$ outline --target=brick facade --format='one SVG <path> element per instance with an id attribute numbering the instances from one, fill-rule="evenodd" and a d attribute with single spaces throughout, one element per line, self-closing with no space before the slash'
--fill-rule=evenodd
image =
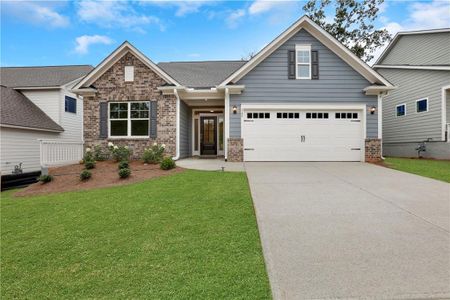
<path id="1" fill-rule="evenodd" d="M 128 145 L 133 151 L 134 158 L 140 158 L 144 149 L 156 142 L 166 145 L 166 154 L 174 157 L 176 150 L 176 97 L 172 95 L 161 95 L 157 88 L 167 83 L 131 53 L 127 53 L 109 69 L 96 80 L 93 85 L 97 90 L 96 96 L 84 96 L 84 138 L 86 147 L 90 147 L 101 144 L 105 146 L 110 142 L 119 145 Z M 99 112 L 100 102 L 124 101 L 143 101 L 145 100 L 157 101 L 157 136 L 156 140 L 147 138 L 143 139 L 128 139 L 124 138 L 118 139 L 107 139 L 100 138 L 100 119 Z M 134 66 L 134 82 L 124 82 L 124 66 Z"/>
<path id="2" fill-rule="evenodd" d="M 243 160 L 243 139 L 239 138 L 229 138 L 228 141 L 228 151 L 227 160 L 230 162 L 242 162 Z"/>
<path id="3" fill-rule="evenodd" d="M 381 160 L 382 155 L 381 151 L 382 151 L 381 143 L 381 139 L 366 139 L 365 142 L 365 161 L 368 162 L 376 162 Z"/>

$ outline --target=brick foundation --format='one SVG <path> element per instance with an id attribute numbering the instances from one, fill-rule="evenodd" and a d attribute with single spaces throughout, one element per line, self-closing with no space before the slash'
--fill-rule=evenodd
<path id="1" fill-rule="evenodd" d="M 381 154 L 382 149 L 381 144 L 381 139 L 366 139 L 365 142 L 365 161 L 368 162 L 376 162 L 381 160 L 382 152 Z"/>
<path id="2" fill-rule="evenodd" d="M 157 88 L 167 83 L 131 53 L 128 53 L 97 79 L 92 85 L 98 90 L 95 96 L 84 97 L 84 138 L 86 147 L 92 147 L 95 145 L 102 145 L 107 146 L 108 142 L 112 142 L 118 145 L 128 145 L 133 151 L 133 158 L 140 158 L 144 149 L 155 142 L 166 145 L 166 154 L 174 157 L 176 150 L 176 97 L 172 95 L 161 95 Z M 108 102 L 117 101 L 145 101 L 158 101 L 157 122 L 157 139 L 105 139 L 100 137 L 99 103 L 104 101 Z M 134 66 L 134 82 L 124 82 L 124 66 Z"/>
<path id="3" fill-rule="evenodd" d="M 228 141 L 228 151 L 227 160 L 230 162 L 242 162 L 243 160 L 243 139 L 239 138 L 229 138 Z"/>

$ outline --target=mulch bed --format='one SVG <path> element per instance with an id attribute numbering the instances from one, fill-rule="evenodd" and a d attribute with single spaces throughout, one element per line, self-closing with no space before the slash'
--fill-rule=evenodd
<path id="1" fill-rule="evenodd" d="M 159 165 L 145 164 L 141 161 L 130 161 L 131 176 L 125 179 L 121 179 L 118 175 L 118 163 L 111 161 L 104 161 L 102 162 L 97 162 L 95 168 L 91 170 L 92 176 L 88 181 L 81 181 L 79 177 L 80 173 L 84 169 L 84 165 L 80 164 L 51 168 L 49 170 L 49 174 L 54 176 L 53 181 L 45 184 L 39 182 L 31 185 L 14 194 L 14 196 L 26 196 L 47 194 L 52 193 L 73 191 L 86 190 L 104 187 L 109 187 L 134 183 L 157 177 L 165 176 L 185 171 L 177 166 L 175 169 L 165 171 L 160 169 Z"/>

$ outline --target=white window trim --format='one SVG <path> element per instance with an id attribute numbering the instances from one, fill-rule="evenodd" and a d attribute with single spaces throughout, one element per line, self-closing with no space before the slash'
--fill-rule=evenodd
<path id="1" fill-rule="evenodd" d="M 397 105 L 396 104 L 394 115 L 395 113 L 395 117 L 405 117 L 407 114 L 407 110 L 406 103 L 402 103 Z M 405 107 L 404 111 L 405 111 L 404 115 L 400 115 L 402 116 L 397 115 L 397 108 L 401 106 L 404 106 Z"/>
<path id="2" fill-rule="evenodd" d="M 427 97 L 423 97 L 425 98 L 421 98 L 415 101 L 415 112 L 419 114 L 421 113 L 425 113 L 429 111 L 429 98 Z M 426 100 L 427 105 L 427 109 L 428 110 L 424 111 L 419 112 L 417 109 L 417 102 L 422 101 L 422 100 Z"/>
<path id="3" fill-rule="evenodd" d="M 148 120 L 149 124 L 149 126 L 151 126 L 150 117 L 151 112 L 150 109 L 150 104 L 149 105 L 149 117 L 147 118 L 135 118 L 131 119 L 131 103 L 147 103 L 145 102 L 151 103 L 149 102 L 151 101 L 110 101 L 112 102 L 108 102 L 108 138 L 115 139 L 148 139 L 150 135 L 142 136 L 132 136 L 131 133 L 131 121 L 134 120 Z M 127 118 L 113 119 L 110 118 L 110 105 L 113 104 L 119 104 L 121 103 L 126 103 L 128 107 L 127 114 Z M 126 120 L 127 122 L 127 136 L 112 136 L 111 133 L 111 121 L 123 121 Z"/>
<path id="4" fill-rule="evenodd" d="M 295 48 L 295 53 L 296 69 L 295 67 L 296 73 L 296 79 L 307 79 L 311 80 L 311 74 L 312 70 L 311 65 L 311 45 L 296 45 Z M 305 51 L 306 49 L 309 53 L 309 63 L 302 63 L 298 62 L 298 52 L 301 51 Z M 301 65 L 309 65 L 309 76 L 307 77 L 299 77 L 298 74 L 298 66 Z"/>
<path id="5" fill-rule="evenodd" d="M 133 82 L 134 80 L 134 66 L 125 66 L 124 69 L 124 81 L 127 82 Z M 127 76 L 128 74 L 128 78 Z"/>

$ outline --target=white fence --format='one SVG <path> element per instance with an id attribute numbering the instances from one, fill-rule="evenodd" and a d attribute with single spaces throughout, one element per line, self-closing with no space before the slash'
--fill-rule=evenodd
<path id="1" fill-rule="evenodd" d="M 40 140 L 40 162 L 41 166 L 62 165 L 76 163 L 80 161 L 83 157 L 83 142 L 71 142 L 67 141 L 47 140 Z"/>

